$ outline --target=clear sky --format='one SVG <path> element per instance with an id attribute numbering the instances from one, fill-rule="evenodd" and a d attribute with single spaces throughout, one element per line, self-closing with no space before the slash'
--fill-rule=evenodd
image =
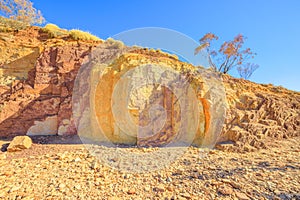
<path id="1" fill-rule="evenodd" d="M 162 27 L 172 29 L 187 35 L 198 41 L 206 32 L 212 32 L 220 37 L 219 42 L 230 40 L 239 33 L 244 34 L 247 38 L 245 46 L 249 47 L 258 54 L 252 62 L 261 65 L 252 76 L 250 80 L 261 83 L 271 83 L 275 85 L 280 85 L 300 92 L 300 0 L 246 0 L 242 1 L 238 0 L 209 0 L 205 1 L 199 0 L 153 0 L 149 1 L 145 0 L 88 0 L 84 1 L 66 0 L 32 0 L 36 8 L 41 10 L 48 23 L 54 23 L 63 28 L 71 29 L 76 28 L 90 32 L 104 39 L 124 31 L 131 29 L 145 27 Z M 233 71 L 232 74 L 237 75 Z"/>

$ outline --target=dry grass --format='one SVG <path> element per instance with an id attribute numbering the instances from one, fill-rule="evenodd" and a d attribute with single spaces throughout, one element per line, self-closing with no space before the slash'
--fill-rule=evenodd
<path id="1" fill-rule="evenodd" d="M 53 38 L 62 37 L 68 37 L 74 40 L 94 41 L 96 41 L 100 40 L 99 38 L 95 36 L 88 32 L 86 32 L 79 30 L 74 29 L 69 31 L 65 29 L 61 29 L 61 28 L 54 24 L 47 24 L 43 29 L 43 31 L 49 34 L 49 37 Z"/>
<path id="2" fill-rule="evenodd" d="M 122 41 L 116 40 L 112 38 L 108 38 L 105 42 L 109 44 L 110 44 L 110 48 L 116 49 L 120 49 L 124 47 L 124 43 Z"/>
<path id="3" fill-rule="evenodd" d="M 68 31 L 64 29 L 62 29 L 56 25 L 54 24 L 47 24 L 42 30 L 47 33 L 48 33 L 49 37 L 54 38 L 59 37 L 64 35 L 68 35 Z"/>
<path id="4" fill-rule="evenodd" d="M 86 32 L 79 30 L 74 29 L 69 31 L 69 35 L 72 39 L 77 40 L 92 41 L 98 41 L 101 39 L 96 36 L 95 36 L 88 32 Z"/>
<path id="5" fill-rule="evenodd" d="M 40 29 L 44 32 L 47 33 L 50 38 L 56 38 L 67 37 L 73 40 L 93 41 L 97 41 L 102 40 L 96 36 L 91 34 L 91 33 L 75 29 L 69 31 L 65 29 L 63 29 L 56 25 L 51 23 Z M 16 30 L 20 30 L 26 28 L 27 26 L 25 23 L 18 21 L 6 18 L 0 16 L 0 32 L 10 32 Z"/>

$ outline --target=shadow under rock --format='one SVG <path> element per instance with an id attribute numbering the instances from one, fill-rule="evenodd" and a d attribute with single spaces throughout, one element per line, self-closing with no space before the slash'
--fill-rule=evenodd
<path id="1" fill-rule="evenodd" d="M 2 151 L 0 152 L 6 152 L 7 150 L 8 145 L 9 147 L 9 143 L 6 143 L 2 145 L 0 150 Z"/>

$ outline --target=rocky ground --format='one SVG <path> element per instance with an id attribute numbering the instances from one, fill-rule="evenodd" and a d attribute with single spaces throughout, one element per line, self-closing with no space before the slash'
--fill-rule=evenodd
<path id="1" fill-rule="evenodd" d="M 9 140 L 1 140 L 2 152 L 0 152 L 0 199 L 300 199 L 300 137 L 274 141 L 267 149 L 262 149 L 254 152 L 242 153 L 226 152 L 218 150 L 208 150 L 190 147 L 184 155 L 165 169 L 153 172 L 137 174 L 119 171 L 111 168 L 104 163 L 99 161 L 87 151 L 84 145 L 80 144 L 80 140 L 76 137 L 62 137 L 45 137 L 33 138 L 34 143 L 31 148 L 17 152 L 5 152 Z M 123 148 L 124 151 L 132 151 L 132 148 Z"/>
<path id="2" fill-rule="evenodd" d="M 42 28 L 36 27 L 29 27 L 18 31 L 5 31 L 0 33 L 0 181 L 0 199 L 300 199 L 300 93 L 269 84 L 258 84 L 224 75 L 223 78 L 228 106 L 225 122 L 219 142 L 226 142 L 216 146 L 217 150 L 208 150 L 191 147 L 178 159 L 169 154 L 168 149 L 147 160 L 151 152 L 157 152 L 158 148 L 110 148 L 102 146 L 91 146 L 101 155 L 105 155 L 101 161 L 91 154 L 76 136 L 55 136 L 33 137 L 33 144 L 31 148 L 15 152 L 8 152 L 7 148 L 12 138 L 8 139 L 3 138 L 33 133 L 32 128 L 50 131 L 54 135 L 67 135 L 76 133 L 72 119 L 72 108 L 71 103 L 74 80 L 84 59 L 101 41 L 78 41 L 66 36 L 54 37 Z M 114 67 L 125 66 L 128 60 L 144 60 L 148 57 L 162 64 L 173 63 L 172 66 L 183 66 L 183 69 L 188 69 L 189 64 L 181 62 L 159 51 L 140 49 L 130 53 L 131 59 L 122 55 Z M 138 169 L 147 169 L 162 165 L 166 161 L 172 160 L 176 161 L 157 171 L 144 173 L 131 173 L 116 169 L 119 167 L 131 169 L 139 159 L 146 160 Z M 114 48 L 124 48 L 115 40 L 103 55 L 111 57 Z"/>

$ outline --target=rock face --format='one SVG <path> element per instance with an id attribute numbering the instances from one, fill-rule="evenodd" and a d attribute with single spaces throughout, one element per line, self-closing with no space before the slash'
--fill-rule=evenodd
<path id="1" fill-rule="evenodd" d="M 66 39 L 50 39 L 37 28 L 32 27 L 17 33 L 1 33 L 0 47 L 2 52 L 0 60 L 0 71 L 2 75 L 0 79 L 0 136 L 5 136 L 47 134 L 55 134 L 64 135 L 77 133 L 76 126 L 78 117 L 72 115 L 72 97 L 75 79 L 81 66 L 87 59 L 89 55 L 101 42 L 89 42 L 73 41 Z M 231 141 L 231 145 L 218 145 L 225 150 L 236 151 L 251 151 L 257 148 L 265 148 L 270 140 L 278 138 L 286 138 L 300 135 L 300 93 L 287 90 L 281 87 L 258 84 L 228 76 L 223 76 L 223 81 L 225 88 L 228 108 L 225 122 L 219 142 Z M 103 83 L 93 86 L 96 92 L 96 104 L 90 105 L 88 101 L 79 103 L 88 105 L 92 108 L 97 105 L 96 114 L 92 120 L 103 125 L 108 138 L 109 137 L 117 142 L 136 143 L 136 139 L 123 136 L 121 131 L 119 136 L 114 135 L 116 132 L 113 124 L 111 111 L 106 112 L 110 107 L 110 98 L 105 98 L 112 93 L 111 88 L 115 86 L 121 75 L 139 65 L 151 62 L 155 64 L 170 66 L 174 69 L 186 73 L 195 67 L 179 61 L 175 58 L 165 53 L 139 49 L 130 49 L 123 47 L 128 52 L 119 58 L 107 68 L 103 77 Z M 194 74 L 191 83 L 201 90 L 195 94 L 202 100 L 199 113 L 201 121 L 195 143 L 200 144 L 204 140 L 202 139 L 212 134 L 206 132 L 209 128 L 210 123 L 217 122 L 212 119 L 213 112 L 209 109 L 209 103 L 204 100 L 202 92 L 207 92 L 207 85 L 203 84 L 203 77 Z M 167 118 L 169 129 L 164 130 L 167 136 L 157 135 L 147 139 L 150 145 L 154 144 L 159 140 L 163 140 L 165 144 L 172 137 L 172 128 L 177 127 L 174 123 L 175 118 Z M 132 118 L 139 121 L 143 116 L 136 113 L 138 102 L 142 98 L 140 94 L 146 94 L 150 87 L 145 87 L 143 92 L 137 91 L 138 95 L 134 96 L 130 111 Z M 165 106 L 172 105 L 175 100 L 170 92 L 165 89 L 162 93 L 156 92 L 156 101 L 167 102 Z M 81 83 L 82 96 L 91 89 L 89 84 L 99 77 L 99 70 L 91 71 L 92 75 L 86 74 L 86 76 L 92 78 L 86 83 Z M 120 48 L 113 45 L 103 50 L 102 55 L 105 59 L 114 58 L 116 51 Z M 91 110 L 80 110 L 80 114 L 84 115 L 91 112 Z M 177 112 L 178 108 L 167 108 L 168 112 Z M 80 128 L 85 128 L 84 123 L 82 122 Z M 137 141 L 142 145 L 146 141 Z M 150 92 L 155 95 L 155 90 Z M 22 49 L 22 45 L 27 46 Z M 47 131 L 42 130 L 47 127 Z"/>
<path id="2" fill-rule="evenodd" d="M 285 138 L 299 136 L 300 132 L 300 93 L 298 92 L 290 91 L 281 87 L 276 87 L 271 85 L 257 84 L 246 80 L 233 78 L 225 75 L 223 78 L 226 91 L 226 97 L 230 108 L 227 111 L 227 116 L 220 141 L 231 141 L 235 142 L 234 148 L 230 148 L 227 150 L 240 151 L 251 151 L 257 148 L 264 148 L 268 145 L 268 141 Z"/>
<path id="3" fill-rule="evenodd" d="M 72 134 L 76 133 L 71 118 L 71 97 L 74 80 L 78 70 L 86 56 L 90 53 L 92 47 L 96 45 L 93 41 L 82 44 L 76 41 L 66 41 L 62 39 L 47 39 L 44 34 L 37 28 L 30 28 L 27 30 L 20 31 L 17 35 L 13 36 L 16 41 L 6 42 L 10 45 L 15 42 L 17 46 L 28 42 L 28 38 L 30 38 L 32 48 L 36 48 L 41 49 L 41 53 L 34 59 L 33 66 L 28 67 L 26 75 L 21 77 L 15 76 L 14 69 L 10 69 L 10 71 L 3 71 L 3 77 L 10 77 L 12 80 L 17 79 L 11 83 L 6 81 L 0 84 L 0 136 L 11 136 L 29 134 L 56 134 L 59 129 L 61 134 Z M 7 61 L 0 67 L 2 68 L 16 61 L 9 59 L 13 56 L 7 53 L 3 59 Z M 38 130 L 43 127 L 43 123 L 47 125 L 52 129 L 42 133 Z M 16 58 L 19 63 L 24 59 L 29 59 L 25 56 Z M 65 119 L 69 120 L 70 124 L 65 124 Z M 57 120 L 49 120 L 52 118 L 57 118 Z"/>
<path id="4" fill-rule="evenodd" d="M 96 58 L 90 62 L 92 66 L 88 65 L 78 74 L 80 87 L 76 87 L 74 97 L 77 111 L 76 116 L 84 116 L 75 119 L 79 128 L 78 133 L 84 137 L 89 137 L 101 141 L 108 141 L 116 143 L 136 144 L 140 146 L 160 146 L 185 144 L 204 145 L 209 145 L 215 141 L 217 135 L 213 134 L 217 127 L 221 131 L 221 124 L 216 125 L 212 123 L 218 120 L 223 121 L 225 113 L 225 90 L 217 84 L 222 84 L 221 79 L 218 83 L 217 77 L 210 76 L 209 72 L 179 61 L 175 58 L 161 52 L 138 49 L 128 49 L 124 48 L 114 49 L 116 56 L 109 56 L 107 60 L 114 60 L 106 62 L 104 56 L 106 50 L 113 51 L 110 43 L 96 49 Z M 214 83 L 214 90 L 210 90 L 210 83 Z M 209 76 L 211 80 L 205 80 L 205 76 Z M 212 103 L 219 98 L 218 104 Z M 219 111 L 213 113 L 211 110 Z M 90 75 L 86 72 L 91 71 Z M 209 107 L 206 105 L 211 102 Z"/>
<path id="5" fill-rule="evenodd" d="M 10 152 L 20 151 L 21 150 L 30 148 L 32 144 L 32 141 L 30 137 L 26 136 L 16 136 L 12 141 L 7 148 L 7 151 Z"/>
<path id="6" fill-rule="evenodd" d="M 56 135 L 58 130 L 57 129 L 58 125 L 57 124 L 57 116 L 50 116 L 52 117 L 47 117 L 44 121 L 40 122 L 41 121 L 35 121 L 33 126 L 31 126 L 27 132 L 27 135 L 33 136 L 36 135 Z"/>

